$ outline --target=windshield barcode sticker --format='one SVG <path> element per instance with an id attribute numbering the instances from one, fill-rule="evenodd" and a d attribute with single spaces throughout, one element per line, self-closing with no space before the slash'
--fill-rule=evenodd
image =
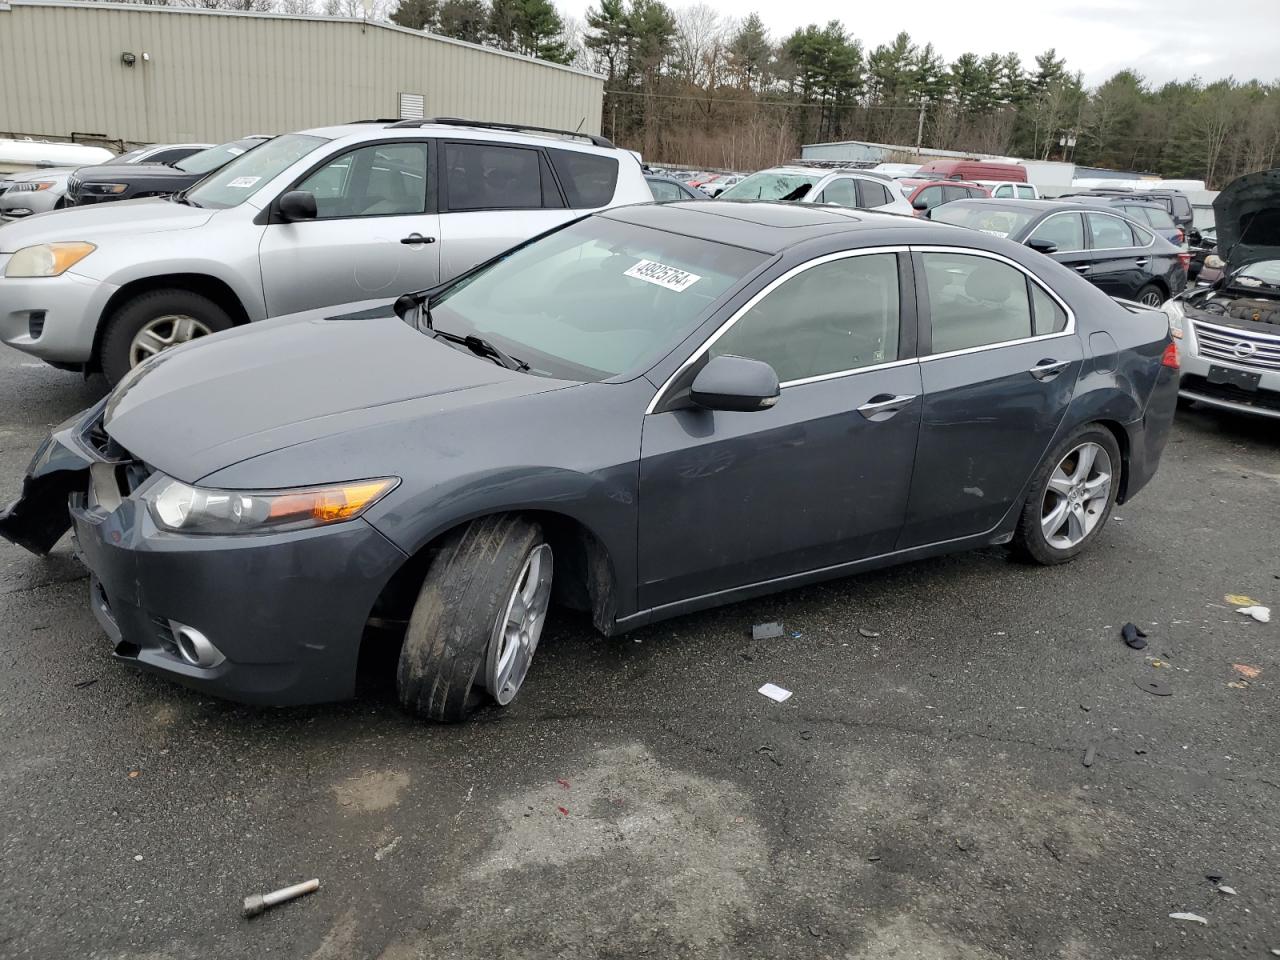
<path id="1" fill-rule="evenodd" d="M 1006 232 L 989 229 L 980 229 L 980 232 L 985 234 L 1002 238 L 1006 238 L 1010 235 Z"/>
<path id="2" fill-rule="evenodd" d="M 234 179 L 228 182 L 227 186 L 231 188 L 249 188 L 254 186 L 262 178 L 255 176 L 242 176 Z"/>
<path id="3" fill-rule="evenodd" d="M 675 267 L 648 260 L 642 260 L 624 272 L 624 275 L 655 284 L 676 292 L 682 292 L 702 278 L 701 277 Z"/>

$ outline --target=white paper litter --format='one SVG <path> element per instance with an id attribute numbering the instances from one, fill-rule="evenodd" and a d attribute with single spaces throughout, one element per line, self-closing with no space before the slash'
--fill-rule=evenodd
<path id="1" fill-rule="evenodd" d="M 1204 925 L 1208 925 L 1208 920 L 1198 914 L 1187 912 L 1176 912 L 1168 914 L 1171 919 L 1195 922 Z"/>
<path id="2" fill-rule="evenodd" d="M 1237 608 L 1237 612 L 1251 617 L 1255 620 L 1262 623 L 1270 623 L 1270 611 L 1269 607 L 1258 605 L 1253 606 Z"/>
<path id="3" fill-rule="evenodd" d="M 1232 887 L 1224 884 L 1220 884 L 1215 888 L 1221 893 L 1232 896 L 1237 895 L 1237 891 Z"/>
<path id="4" fill-rule="evenodd" d="M 766 683 L 757 691 L 761 694 L 779 703 L 784 702 L 792 696 L 792 692 L 773 683 Z"/>

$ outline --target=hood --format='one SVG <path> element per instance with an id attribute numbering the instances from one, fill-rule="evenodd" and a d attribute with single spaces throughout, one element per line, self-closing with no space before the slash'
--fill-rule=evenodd
<path id="1" fill-rule="evenodd" d="M 218 211 L 181 204 L 161 198 L 144 198 L 58 210 L 0 227 L 0 253 L 10 253 L 32 244 L 62 240 L 81 240 L 95 242 L 102 238 L 118 235 L 132 236 L 198 227 L 205 223 Z"/>
<path id="2" fill-rule="evenodd" d="M 1226 261 L 1230 271 L 1257 260 L 1280 259 L 1280 167 L 1245 175 L 1231 182 L 1219 193 L 1213 204 L 1217 234 L 1218 255 Z"/>
<path id="3" fill-rule="evenodd" d="M 187 181 L 204 176 L 181 170 L 166 164 L 150 163 L 135 163 L 133 164 L 104 164 L 81 168 L 80 179 L 86 182 L 109 182 L 113 181 L 128 182 L 143 180 L 150 181 L 172 179 L 178 181 Z"/>
<path id="4" fill-rule="evenodd" d="M 560 388 L 568 383 L 513 371 L 420 333 L 393 315 L 388 304 L 381 309 L 335 317 L 316 311 L 245 326 L 162 353 L 123 381 L 107 402 L 104 425 L 108 434 L 135 457 L 177 479 L 190 483 L 232 464 L 286 447 L 402 419 L 415 418 Z M 360 475 L 360 465 L 347 466 L 334 464 L 335 477 L 316 478 L 319 483 Z"/>
<path id="5" fill-rule="evenodd" d="M 0 183 L 36 181 L 46 179 L 64 178 L 81 168 L 75 167 L 46 167 L 33 170 L 0 175 Z"/>

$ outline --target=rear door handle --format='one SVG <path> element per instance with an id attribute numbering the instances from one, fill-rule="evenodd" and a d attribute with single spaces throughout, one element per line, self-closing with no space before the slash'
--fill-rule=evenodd
<path id="1" fill-rule="evenodd" d="M 1140 258 L 1135 261 L 1138 266 L 1146 266 L 1149 262 L 1149 258 Z"/>
<path id="2" fill-rule="evenodd" d="M 916 395 L 900 395 L 878 394 L 856 409 L 867 419 L 880 421 L 887 420 L 916 398 Z"/>
<path id="3" fill-rule="evenodd" d="M 1045 359 L 1040 361 L 1028 371 L 1037 380 L 1046 381 L 1054 379 L 1070 365 L 1070 360 L 1058 361 L 1050 359 Z"/>
<path id="4" fill-rule="evenodd" d="M 1084 265 L 1079 265 L 1074 268 L 1077 272 L 1082 273 L 1086 273 L 1090 269 L 1090 265 L 1086 264 L 1082 264 Z"/>
<path id="5" fill-rule="evenodd" d="M 430 244 L 435 242 L 435 237 L 426 237 L 419 233 L 415 232 L 401 239 L 399 243 L 410 245 Z"/>

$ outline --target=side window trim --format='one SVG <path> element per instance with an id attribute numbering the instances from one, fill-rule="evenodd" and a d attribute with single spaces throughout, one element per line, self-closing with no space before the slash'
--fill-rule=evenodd
<path id="1" fill-rule="evenodd" d="M 913 277 L 904 272 L 903 261 L 910 248 L 902 245 L 892 245 L 841 251 L 817 257 L 796 266 L 773 279 L 740 306 L 698 346 L 690 354 L 663 383 L 645 410 L 645 415 L 653 414 L 669 398 L 673 386 L 687 370 L 704 357 L 711 347 L 754 307 L 776 289 L 794 277 L 816 266 L 835 261 L 859 256 L 896 253 L 899 276 L 899 352 L 903 351 L 904 344 L 909 341 L 905 332 L 908 327 L 919 336 L 917 297 L 918 284 L 913 282 Z M 917 363 L 922 359 L 918 355 L 906 358 L 844 370 L 809 378 L 781 383 L 782 388 L 855 375 L 864 372 Z"/>
<path id="2" fill-rule="evenodd" d="M 342 157 L 360 150 L 372 147 L 412 144 L 422 144 L 426 147 L 427 159 L 427 178 L 424 211 L 420 213 L 404 214 L 382 214 L 323 218 L 327 220 L 363 219 L 369 216 L 399 217 L 404 216 L 427 216 L 439 212 L 436 169 L 436 142 L 434 138 L 423 137 L 419 138 L 387 138 L 349 145 L 344 149 L 336 150 L 317 161 L 298 176 L 268 204 L 264 211 L 268 213 L 269 219 L 255 219 L 255 223 L 285 224 L 277 215 L 277 203 L 284 194 L 294 190 L 316 173 Z"/>
<path id="3" fill-rule="evenodd" d="M 924 363 L 946 358 L 1075 335 L 1076 329 L 1075 314 L 1064 300 L 1029 269 L 1016 261 L 993 252 L 957 246 L 910 246 L 908 250 L 911 254 L 915 273 L 919 362 Z M 1063 309 L 1067 318 L 1066 327 L 1061 331 L 938 353 L 931 353 L 932 318 L 925 276 L 917 255 L 925 253 L 934 253 L 977 256 L 1001 262 L 1021 272 L 1029 282 L 1038 287 Z M 1028 310 L 1033 311 L 1030 293 L 1028 289 Z"/>

